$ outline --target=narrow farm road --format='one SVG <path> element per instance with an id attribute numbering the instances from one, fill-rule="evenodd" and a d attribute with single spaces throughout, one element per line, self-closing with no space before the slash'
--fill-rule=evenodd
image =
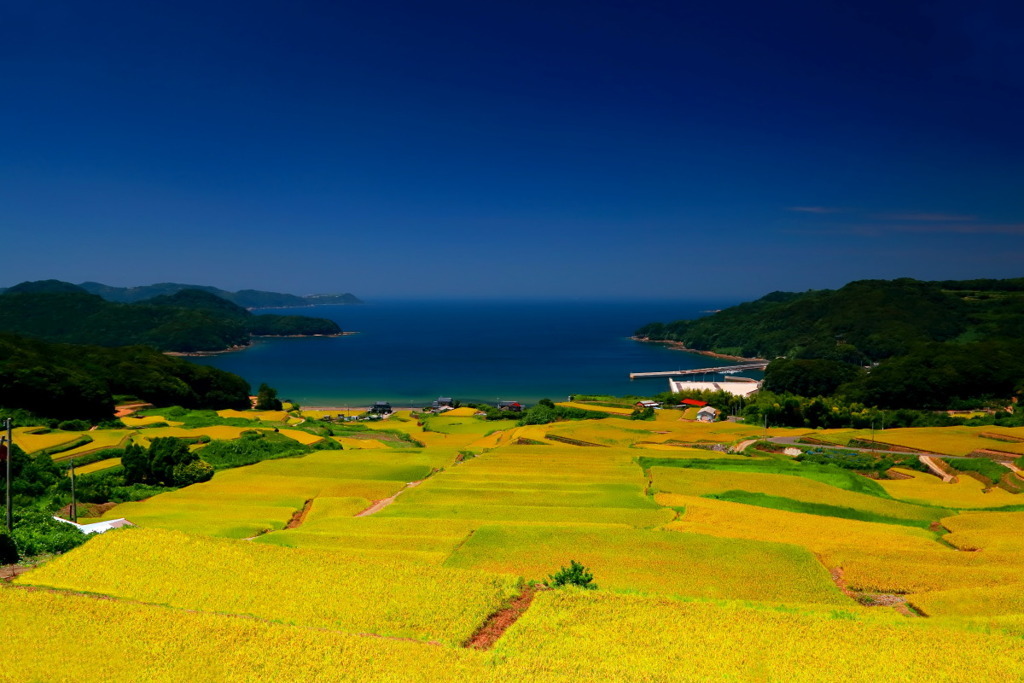
<path id="1" fill-rule="evenodd" d="M 376 513 L 388 506 L 402 493 L 408 489 L 419 485 L 423 480 L 412 482 L 407 483 L 404 487 L 393 495 L 389 497 L 376 502 L 365 510 L 355 515 L 355 517 L 362 517 L 371 515 Z"/>

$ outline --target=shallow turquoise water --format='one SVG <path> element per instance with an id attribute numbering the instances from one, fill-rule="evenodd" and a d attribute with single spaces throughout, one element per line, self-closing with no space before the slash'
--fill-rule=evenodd
<path id="1" fill-rule="evenodd" d="M 530 404 L 545 396 L 557 400 L 580 393 L 647 395 L 667 390 L 667 379 L 629 380 L 629 372 L 684 369 L 725 365 L 729 362 L 630 340 L 631 332 L 647 322 L 698 317 L 704 311 L 721 308 L 729 302 L 597 302 L 388 301 L 363 305 L 271 310 L 266 312 L 334 318 L 345 330 L 360 333 L 338 338 L 273 339 L 261 341 L 244 351 L 194 360 L 240 374 L 256 387 L 263 381 L 278 389 L 280 395 L 307 405 L 363 405 L 381 399 L 403 406 L 423 405 L 443 394 L 467 401 L 519 400 Z"/>

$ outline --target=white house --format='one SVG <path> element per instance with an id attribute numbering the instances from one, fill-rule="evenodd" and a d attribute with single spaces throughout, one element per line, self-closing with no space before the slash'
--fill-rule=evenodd
<path id="1" fill-rule="evenodd" d="M 714 422 L 718 414 L 718 410 L 710 406 L 705 406 L 698 411 L 696 418 L 698 421 L 705 422 Z"/>

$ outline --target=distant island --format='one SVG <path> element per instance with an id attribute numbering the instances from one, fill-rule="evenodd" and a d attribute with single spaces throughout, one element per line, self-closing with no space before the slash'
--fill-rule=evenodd
<path id="1" fill-rule="evenodd" d="M 773 359 L 765 373 L 765 390 L 813 397 L 839 394 L 854 402 L 882 407 L 939 408 L 965 400 L 1016 395 L 1024 389 L 1024 278 L 926 282 L 905 278 L 893 280 L 865 280 L 852 282 L 837 290 L 814 290 L 801 293 L 778 292 L 693 320 L 650 323 L 634 331 L 635 339 L 676 343 L 686 349 L 735 356 Z"/>
<path id="2" fill-rule="evenodd" d="M 89 293 L 97 295 L 108 301 L 120 303 L 133 303 L 151 299 L 158 296 L 172 295 L 187 289 L 208 292 L 247 309 L 315 306 L 319 305 L 360 304 L 364 302 L 351 293 L 333 294 L 317 294 L 304 296 L 248 289 L 235 292 L 231 292 L 210 286 L 173 283 L 162 283 L 133 287 L 116 287 L 94 282 L 85 282 L 75 286 Z M 0 293 L 7 291 L 0 287 Z"/>
<path id="3" fill-rule="evenodd" d="M 53 280 L 20 283 L 0 293 L 0 332 L 7 332 L 57 343 L 97 345 L 105 347 L 143 345 L 165 352 L 188 353 L 216 352 L 248 346 L 254 336 L 338 336 L 344 334 L 339 325 L 331 320 L 304 316 L 257 314 L 208 289 L 181 289 L 132 303 L 114 302 L 74 284 Z M 291 295 L 271 295 L 266 297 L 242 296 L 242 301 L 282 302 Z"/>

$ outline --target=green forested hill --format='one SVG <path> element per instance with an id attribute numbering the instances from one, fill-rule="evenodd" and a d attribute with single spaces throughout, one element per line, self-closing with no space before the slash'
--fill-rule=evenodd
<path id="1" fill-rule="evenodd" d="M 634 332 L 640 338 L 680 341 L 690 349 L 774 359 L 765 373 L 766 390 L 812 395 L 839 393 L 852 400 L 884 407 L 942 408 L 959 401 L 988 396 L 1007 397 L 1024 389 L 1024 278 L 1008 280 L 988 280 L 925 282 L 910 279 L 855 281 L 839 289 L 792 293 L 776 292 L 700 319 L 648 324 Z"/>
<path id="2" fill-rule="evenodd" d="M 249 384 L 241 377 L 212 367 L 199 365 L 165 355 L 149 347 L 141 346 L 115 348 L 51 343 L 0 332 L 0 408 L 23 409 L 41 416 L 62 419 L 78 418 L 96 421 L 111 418 L 115 395 L 130 395 L 155 404 L 217 409 L 230 408 L 243 409 L 249 407 Z"/>
<path id="3" fill-rule="evenodd" d="M 637 337 L 680 341 L 690 348 L 754 357 L 825 358 L 857 363 L 866 363 L 904 354 L 920 343 L 1019 338 L 1024 330 L 1024 292 L 1020 288 L 1022 280 L 950 282 L 923 282 L 910 279 L 855 281 L 838 290 L 819 290 L 799 294 L 777 292 L 700 319 L 648 324 L 634 332 Z M 989 287 L 984 292 L 970 286 L 976 283 Z M 992 289 L 997 282 L 1006 283 L 1001 291 Z"/>
<path id="4" fill-rule="evenodd" d="M 109 346 L 146 345 L 164 351 L 189 352 L 216 351 L 248 344 L 252 335 L 334 335 L 342 333 L 340 327 L 330 320 L 300 316 L 254 315 L 245 309 L 212 293 L 198 290 L 183 290 L 134 304 L 109 302 L 74 285 L 56 281 L 17 284 L 0 296 L 0 330 L 55 342 Z"/>

